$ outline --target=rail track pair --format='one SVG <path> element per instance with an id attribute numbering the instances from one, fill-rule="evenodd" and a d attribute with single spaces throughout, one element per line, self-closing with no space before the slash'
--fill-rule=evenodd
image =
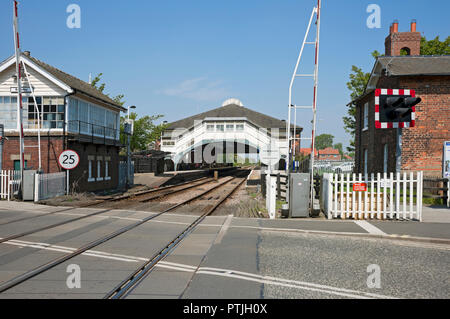
<path id="1" fill-rule="evenodd" d="M 125 279 L 104 297 L 108 299 L 118 299 L 127 297 L 146 277 L 153 269 L 157 263 L 166 256 L 208 216 L 210 215 L 222 204 L 244 183 L 246 179 L 241 177 L 236 176 L 218 184 L 192 197 L 165 210 L 135 223 L 122 228 L 87 244 L 73 252 L 55 259 L 45 264 L 39 266 L 4 283 L 0 284 L 0 294 L 56 266 L 108 241 L 168 212 L 178 208 L 202 197 L 228 184 L 232 181 L 241 178 L 241 180 L 217 200 L 214 204 L 166 245 Z M 134 194 L 134 198 L 138 197 L 140 202 L 147 202 L 173 194 L 197 187 L 211 182 L 211 179 L 203 178 L 198 180 L 138 193 Z M 83 216 L 14 235 L 8 237 L 0 240 L 0 244 L 22 237 L 90 217 L 102 214 L 110 211 L 114 208 L 110 208 Z M 42 215 L 26 218 L 19 219 L 6 223 L 7 224 L 63 212 L 75 209 L 76 208 L 70 208 Z M 104 201 L 120 201 L 127 200 L 133 197 L 132 195 L 126 195 L 108 199 Z M 162 193 L 150 197 L 140 198 L 141 197 L 150 194 L 160 192 Z M 84 206 L 92 207 L 101 203 L 99 202 Z M 186 185 L 186 187 L 178 187 Z"/>

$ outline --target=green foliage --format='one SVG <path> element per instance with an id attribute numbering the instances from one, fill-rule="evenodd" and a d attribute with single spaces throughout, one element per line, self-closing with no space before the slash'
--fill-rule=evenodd
<path id="1" fill-rule="evenodd" d="M 109 94 L 104 93 L 104 92 L 106 85 L 107 84 L 103 83 L 99 85 L 100 80 L 101 82 L 101 78 L 103 75 L 103 73 L 99 73 L 91 82 L 91 86 L 92 86 L 102 93 L 109 97 Z M 120 94 L 113 98 L 112 98 L 115 102 L 122 106 L 125 104 L 125 101 L 123 101 L 124 95 L 122 94 Z"/>
<path id="2" fill-rule="evenodd" d="M 450 55 L 450 36 L 447 37 L 446 40 L 442 41 L 439 40 L 439 36 L 438 35 L 435 39 L 427 41 L 426 37 L 422 37 L 421 42 L 421 55 Z"/>
<path id="3" fill-rule="evenodd" d="M 134 121 L 134 132 L 131 138 L 130 147 L 132 152 L 136 152 L 140 151 L 147 150 L 150 143 L 154 142 L 160 139 L 163 131 L 167 128 L 168 124 L 161 124 L 157 125 L 153 122 L 155 122 L 163 117 L 163 115 L 150 116 L 146 116 L 139 118 L 137 113 L 132 112 L 129 119 Z M 127 142 L 127 135 L 123 134 L 124 129 L 124 125 L 126 121 L 127 117 L 121 117 L 121 141 L 124 146 Z"/>
<path id="4" fill-rule="evenodd" d="M 343 156 L 344 154 L 343 149 L 343 145 L 342 143 L 338 143 L 334 145 L 333 148 L 339 150 L 340 155 Z"/>
<path id="5" fill-rule="evenodd" d="M 130 113 L 130 119 L 134 121 L 134 132 L 131 138 L 130 147 L 132 152 L 147 150 L 149 145 L 150 144 L 160 139 L 162 132 L 167 128 L 167 124 L 156 125 L 155 122 L 163 117 L 163 115 L 150 116 L 146 116 L 139 118 L 137 113 Z M 91 85 L 102 93 L 108 96 L 110 95 L 104 93 L 106 85 L 105 83 L 99 84 L 104 73 L 100 73 L 92 80 Z M 120 136 L 120 140 L 123 145 L 127 145 L 127 135 L 123 134 L 124 130 L 124 124 L 127 118 L 128 117 L 121 117 L 120 124 L 121 135 Z M 125 103 L 123 94 L 120 94 L 112 99 L 120 105 L 124 105 Z"/>
<path id="6" fill-rule="evenodd" d="M 327 148 L 331 148 L 333 146 L 334 136 L 329 134 L 324 134 L 317 136 L 315 139 L 315 148 L 318 150 L 322 150 Z"/>
<path id="7" fill-rule="evenodd" d="M 349 76 L 351 80 L 347 83 L 347 87 L 351 93 L 351 100 L 354 100 L 363 94 L 370 78 L 370 73 L 363 72 L 363 70 L 353 65 L 352 68 L 352 72 Z M 356 130 L 356 108 L 354 104 L 349 104 L 347 111 L 347 116 L 343 117 L 344 128 L 352 137 L 350 143 L 350 147 L 347 147 L 348 152 L 355 152 L 355 141 L 354 141 Z M 376 59 L 380 56 L 384 56 L 376 50 L 371 53 L 372 57 Z"/>
<path id="8" fill-rule="evenodd" d="M 384 56 L 386 55 L 382 54 L 376 50 L 371 53 L 371 54 L 374 59 L 377 59 L 379 57 Z"/>

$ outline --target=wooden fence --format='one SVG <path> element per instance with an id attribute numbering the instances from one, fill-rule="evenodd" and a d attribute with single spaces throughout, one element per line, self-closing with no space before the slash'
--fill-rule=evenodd
<path id="1" fill-rule="evenodd" d="M 5 170 L 1 170 L 3 171 L 0 171 L 0 198 L 1 200 L 5 200 L 5 199 L 9 201 L 13 196 L 19 189 L 20 185 L 20 171 Z"/>
<path id="2" fill-rule="evenodd" d="M 423 171 L 418 173 L 402 174 L 380 174 L 363 177 L 361 173 L 357 176 L 356 174 L 325 174 L 323 191 L 324 201 L 324 210 L 329 219 L 337 218 L 346 219 L 378 219 L 417 220 L 422 221 L 423 181 Z"/>

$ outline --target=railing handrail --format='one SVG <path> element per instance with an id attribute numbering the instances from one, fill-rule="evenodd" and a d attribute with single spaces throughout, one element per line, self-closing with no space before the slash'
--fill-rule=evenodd
<path id="1" fill-rule="evenodd" d="M 120 138 L 120 129 L 104 126 L 96 124 L 78 120 L 69 120 L 68 123 L 68 129 L 69 133 L 77 133 L 81 135 L 90 135 L 94 137 L 101 137 L 105 139 L 108 138 L 108 139 L 119 140 Z M 74 129 L 71 127 L 71 123 L 78 123 L 76 132 L 70 130 Z M 86 132 L 82 132 L 81 125 L 85 124 L 88 128 Z M 99 127 L 102 131 L 103 129 L 103 134 L 98 134 L 96 129 L 98 129 Z M 108 132 L 112 132 L 112 134 L 110 135 L 106 133 Z"/>

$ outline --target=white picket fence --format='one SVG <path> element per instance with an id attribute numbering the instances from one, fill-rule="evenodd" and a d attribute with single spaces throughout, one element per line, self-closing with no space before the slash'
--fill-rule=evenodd
<path id="1" fill-rule="evenodd" d="M 13 194 L 19 190 L 20 186 L 20 171 L 7 170 L 4 170 L 0 171 L 0 199 L 3 200 L 8 200 L 8 201 L 12 198 Z"/>
<path id="2" fill-rule="evenodd" d="M 423 171 L 418 173 L 402 174 L 380 174 L 368 176 L 344 174 L 325 174 L 324 179 L 323 194 L 324 198 L 323 203 L 323 208 L 329 220 L 335 218 L 348 219 L 378 219 L 383 220 L 387 219 L 396 220 L 417 220 L 422 221 L 423 185 Z M 368 191 L 354 191 L 353 185 L 362 183 L 366 184 Z"/>
<path id="3" fill-rule="evenodd" d="M 62 173 L 38 174 L 35 175 L 35 193 L 34 198 L 35 202 L 52 198 L 65 195 L 66 194 L 67 182 L 66 180 L 67 176 L 66 172 L 60 172 Z"/>

